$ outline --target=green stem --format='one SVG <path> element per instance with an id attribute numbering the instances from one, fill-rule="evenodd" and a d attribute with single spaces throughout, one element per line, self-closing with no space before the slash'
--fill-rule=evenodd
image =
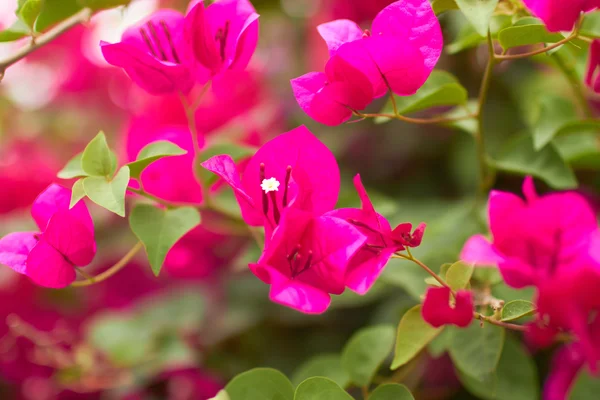
<path id="1" fill-rule="evenodd" d="M 96 276 L 90 277 L 86 280 L 73 282 L 70 286 L 73 287 L 84 287 L 93 285 L 102 282 L 115 274 L 125 267 L 137 253 L 137 252 L 143 248 L 143 244 L 141 242 L 137 242 L 135 246 L 120 260 L 107 270 L 100 274 Z"/>

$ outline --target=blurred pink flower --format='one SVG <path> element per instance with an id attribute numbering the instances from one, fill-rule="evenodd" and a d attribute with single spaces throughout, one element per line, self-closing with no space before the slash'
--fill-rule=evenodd
<path id="1" fill-rule="evenodd" d="M 32 207 L 32 216 L 41 232 L 18 232 L 9 234 L 0 240 L 0 263 L 5 264 L 17 272 L 26 275 L 38 285 L 55 288 L 65 287 L 75 280 L 76 275 L 74 266 L 84 266 L 90 263 L 94 257 L 96 250 L 93 222 L 84 201 L 79 201 L 73 208 L 69 209 L 71 191 L 53 183 L 37 197 Z"/>
<path id="2" fill-rule="evenodd" d="M 544 385 L 543 396 L 543 400 L 564 400 L 568 399 L 568 395 L 577 376 L 584 364 L 584 358 L 580 348 L 577 344 L 563 346 L 557 351 L 552 360 L 550 372 Z"/>
<path id="3" fill-rule="evenodd" d="M 360 179 L 360 175 L 355 175 L 354 184 L 362 203 L 362 209 L 349 208 L 335 209 L 325 215 L 343 219 L 354 226 L 366 237 L 365 243 L 351 259 L 346 272 L 346 286 L 359 294 L 365 294 L 373 285 L 394 253 L 405 249 L 405 246 L 414 247 L 419 245 L 425 228 L 424 224 L 419 225 L 414 234 L 411 234 L 412 224 L 401 224 L 392 231 L 390 224 L 385 218 L 376 212 Z"/>
<path id="4" fill-rule="evenodd" d="M 454 307 L 450 305 L 450 298 L 451 292 L 449 287 L 428 287 L 422 307 L 422 315 L 424 320 L 435 328 L 445 325 L 455 325 L 459 327 L 467 327 L 473 319 L 473 305 L 472 292 L 465 290 L 461 290 L 457 291 Z"/>
<path id="5" fill-rule="evenodd" d="M 595 39 L 590 46 L 590 51 L 588 65 L 585 80 L 586 85 L 594 92 L 600 94 L 600 39 Z"/>
<path id="6" fill-rule="evenodd" d="M 185 19 L 185 40 L 189 45 L 196 63 L 196 72 L 200 83 L 204 83 L 213 77 L 227 70 L 244 70 L 248 64 L 256 48 L 258 40 L 258 20 L 259 16 L 252 5 L 248 0 L 221 0 L 211 4 L 205 8 L 203 0 L 196 0 L 190 6 L 189 11 Z"/>
<path id="7" fill-rule="evenodd" d="M 530 9 L 532 13 L 543 21 L 549 31 L 555 32 L 558 31 L 567 31 L 572 30 L 581 13 L 590 11 L 600 7 L 600 0 L 571 0 L 567 1 L 563 0 L 524 0 L 525 5 Z"/>
<path id="8" fill-rule="evenodd" d="M 331 151 L 303 125 L 279 136 L 263 145 L 250 160 L 245 168 L 241 178 L 239 170 L 232 158 L 228 155 L 218 155 L 202 163 L 203 167 L 223 178 L 233 189 L 241 209 L 245 221 L 251 226 L 265 226 L 268 240 L 272 231 L 279 223 L 284 210 L 291 207 L 312 212 L 317 216 L 333 209 L 338 197 L 340 185 L 339 167 Z"/>
<path id="9" fill-rule="evenodd" d="M 317 216 L 313 213 L 293 208 L 289 208 L 284 211 L 281 222 L 274 232 L 273 237 L 256 264 L 250 264 L 250 270 L 264 282 L 271 285 L 270 300 L 295 309 L 304 313 L 313 314 L 323 313 L 331 303 L 330 294 L 341 294 L 345 287 L 345 272 L 350 259 L 363 244 L 366 238 L 354 227 L 341 219 L 327 216 Z"/>
<path id="10" fill-rule="evenodd" d="M 562 273 L 575 273 L 583 264 L 600 238 L 595 214 L 587 202 L 580 194 L 573 192 L 555 193 L 543 196 L 536 195 L 532 179 L 529 177 L 524 180 L 523 189 L 525 200 L 511 193 L 491 191 L 489 205 L 490 228 L 493 238 L 492 244 L 482 235 L 475 235 L 468 240 L 461 253 L 462 260 L 480 265 L 492 265 L 497 264 L 507 284 L 516 288 L 541 284 L 545 280 Z"/>

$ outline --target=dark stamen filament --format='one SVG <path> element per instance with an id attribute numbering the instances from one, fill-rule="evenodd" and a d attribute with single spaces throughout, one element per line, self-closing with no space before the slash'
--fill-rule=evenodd
<path id="1" fill-rule="evenodd" d="M 167 61 L 168 61 L 168 59 L 163 49 L 162 48 L 158 34 L 154 26 L 151 21 L 148 21 L 147 26 L 156 46 L 162 57 L 162 60 Z"/>
<path id="2" fill-rule="evenodd" d="M 279 224 L 280 218 L 280 213 L 277 204 L 276 192 L 272 190 L 269 194 L 273 208 L 273 215 L 275 222 L 275 224 Z"/>
<path id="3" fill-rule="evenodd" d="M 287 258 L 290 263 L 292 262 L 294 258 L 298 253 L 301 249 L 301 245 L 299 243 L 294 249 L 287 257 Z"/>
<path id="4" fill-rule="evenodd" d="M 288 193 L 288 188 L 291 175 L 292 167 L 288 165 L 286 169 L 286 175 L 284 185 L 283 206 L 283 207 L 287 207 L 288 197 L 287 199 Z"/>
<path id="5" fill-rule="evenodd" d="M 215 40 L 219 42 L 220 48 L 220 55 L 222 60 L 224 61 L 225 59 L 225 51 L 227 40 L 228 33 L 229 29 L 229 21 L 226 21 L 224 28 L 219 28 L 215 36 Z"/>
<path id="6" fill-rule="evenodd" d="M 360 221 L 353 219 L 349 219 L 348 222 L 359 227 L 363 228 L 375 233 L 379 233 L 374 229 L 368 225 Z"/>
<path id="7" fill-rule="evenodd" d="M 306 271 L 310 268 L 313 256 L 313 254 L 312 250 L 309 250 L 307 259 L 303 267 L 300 271 L 296 272 L 294 276 L 295 277 Z M 300 259 L 298 258 L 297 258 L 298 260 Z"/>
<path id="8" fill-rule="evenodd" d="M 140 32 L 142 36 L 142 37 L 151 53 L 154 57 L 158 57 L 153 46 L 151 41 L 145 29 L 141 27 Z"/>
<path id="9" fill-rule="evenodd" d="M 266 217 L 268 215 L 269 207 L 268 198 L 266 192 L 262 191 L 262 200 L 263 212 Z M 260 167 L 260 172 L 259 177 L 260 181 L 259 184 L 263 184 L 262 183 L 265 179 L 265 164 L 261 162 Z"/>
<path id="10" fill-rule="evenodd" d="M 177 64 L 181 64 L 180 60 L 176 51 L 176 49 L 172 40 L 170 32 L 168 27 L 164 20 L 160 20 L 160 24 L 171 49 L 173 59 Z"/>

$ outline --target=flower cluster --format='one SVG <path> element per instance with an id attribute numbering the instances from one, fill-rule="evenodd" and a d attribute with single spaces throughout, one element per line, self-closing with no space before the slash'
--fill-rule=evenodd
<path id="1" fill-rule="evenodd" d="M 202 163 L 203 167 L 218 175 L 233 189 L 241 209 L 244 220 L 251 226 L 263 226 L 265 231 L 265 248 L 259 260 L 249 266 L 255 275 L 271 286 L 270 296 L 271 300 L 306 313 L 323 313 L 331 302 L 330 294 L 341 294 L 346 287 L 360 294 L 366 294 L 394 253 L 420 244 L 426 225 L 420 225 L 413 233 L 411 224 L 401 224 L 393 230 L 385 218 L 375 211 L 358 176 L 354 180 L 363 208 L 334 209 L 340 189 L 340 172 L 332 152 L 305 127 L 301 126 L 268 142 L 257 151 L 242 170 L 229 155 L 218 155 Z"/>
<path id="2" fill-rule="evenodd" d="M 412 95 L 424 84 L 439 59 L 443 46 L 443 40 L 439 23 L 428 0 L 401 0 L 393 3 L 383 9 L 374 19 L 370 30 L 363 30 L 353 21 L 342 19 L 318 25 L 318 31 L 327 44 L 330 56 L 323 72 L 311 72 L 291 81 L 293 92 L 300 107 L 312 118 L 321 123 L 332 126 L 340 124 L 351 118 L 353 112 L 364 109 L 376 98 L 383 96 L 388 90 L 400 96 Z"/>
<path id="3" fill-rule="evenodd" d="M 533 285 L 536 289 L 537 320 L 529 326 L 528 337 L 535 345 L 543 347 L 550 345 L 558 334 L 567 332 L 576 335 L 577 341 L 567 345 L 557 356 L 557 368 L 548 380 L 546 391 L 554 393 L 555 398 L 563 398 L 557 391 L 560 386 L 564 396 L 576 374 L 565 373 L 568 368 L 577 372 L 586 361 L 591 371 L 597 371 L 600 360 L 600 342 L 598 313 L 600 305 L 596 290 L 600 285 L 600 232 L 594 211 L 580 194 L 573 192 L 556 193 L 540 196 L 536 193 L 532 178 L 526 178 L 523 187 L 524 199 L 510 193 L 494 191 L 490 194 L 489 209 L 490 228 L 493 239 L 492 243 L 481 235 L 474 236 L 466 243 L 461 255 L 462 260 L 485 266 L 497 265 L 506 283 L 515 289 Z M 568 375 L 572 380 L 560 382 Z"/>

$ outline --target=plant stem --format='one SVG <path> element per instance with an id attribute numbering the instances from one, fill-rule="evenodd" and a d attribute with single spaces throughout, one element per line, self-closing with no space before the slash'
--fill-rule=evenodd
<path id="1" fill-rule="evenodd" d="M 470 114 L 465 116 L 455 117 L 437 117 L 425 119 L 423 118 L 414 118 L 403 116 L 399 114 L 391 114 L 369 113 L 362 113 L 355 111 L 354 114 L 359 117 L 364 118 L 375 118 L 380 117 L 392 119 L 396 119 L 402 121 L 410 123 L 423 125 L 430 124 L 440 124 L 447 123 L 476 118 L 478 116 L 475 114 Z"/>
<path id="2" fill-rule="evenodd" d="M 505 328 L 517 331 L 525 332 L 527 329 L 525 326 L 508 323 L 501 321 L 496 320 L 492 318 L 476 312 L 474 312 L 473 315 L 474 318 L 483 321 L 487 322 L 491 324 Z"/>
<path id="3" fill-rule="evenodd" d="M 578 36 L 578 32 L 576 29 L 572 34 L 565 38 L 553 44 L 534 51 L 523 53 L 517 54 L 503 55 L 505 54 L 499 55 L 495 55 L 495 59 L 499 61 L 510 60 L 514 60 L 527 58 L 536 55 L 544 53 L 561 46 L 569 42 L 574 39 Z"/>
<path id="4" fill-rule="evenodd" d="M 84 287 L 93 285 L 104 281 L 112 276 L 118 272 L 127 265 L 136 254 L 143 246 L 141 242 L 137 242 L 135 246 L 124 256 L 116 263 L 111 267 L 97 276 L 91 277 L 85 280 L 81 281 L 76 281 L 69 286 L 74 287 Z"/>
<path id="5" fill-rule="evenodd" d="M 201 150 L 199 144 L 197 125 L 195 118 L 194 109 L 191 104 L 189 104 L 185 96 L 180 92 L 180 97 L 181 103 L 184 108 L 190 131 L 194 152 L 194 161 Z"/>
<path id="6" fill-rule="evenodd" d="M 33 52 L 54 40 L 78 24 L 88 22 L 92 14 L 92 10 L 88 8 L 84 8 L 75 14 L 61 22 L 43 34 L 37 37 L 33 40 L 28 45 L 21 48 L 15 53 L 0 61 L 0 80 L 2 79 L 7 68 L 14 64 Z"/>

